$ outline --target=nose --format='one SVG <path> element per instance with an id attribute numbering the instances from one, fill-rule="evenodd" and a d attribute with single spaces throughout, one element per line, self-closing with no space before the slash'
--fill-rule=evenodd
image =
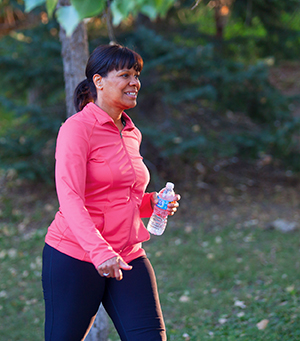
<path id="1" fill-rule="evenodd" d="M 130 80 L 130 85 L 133 86 L 137 87 L 137 89 L 139 89 L 141 85 L 140 81 L 134 76 L 132 76 Z"/>

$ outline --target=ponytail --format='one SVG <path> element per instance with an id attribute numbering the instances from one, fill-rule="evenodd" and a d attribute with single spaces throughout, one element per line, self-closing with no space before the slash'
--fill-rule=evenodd
<path id="1" fill-rule="evenodd" d="M 77 112 L 82 110 L 85 106 L 87 104 L 90 102 L 94 102 L 95 101 L 97 97 L 96 90 L 95 86 L 93 82 L 88 80 L 89 79 L 84 80 L 78 84 L 74 92 L 74 105 Z"/>

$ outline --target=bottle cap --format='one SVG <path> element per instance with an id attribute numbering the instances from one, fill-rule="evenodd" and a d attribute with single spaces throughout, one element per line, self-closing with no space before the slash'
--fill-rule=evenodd
<path id="1" fill-rule="evenodd" d="M 171 182 L 167 182 L 166 185 L 166 189 L 171 190 L 175 189 L 174 188 L 174 184 Z"/>

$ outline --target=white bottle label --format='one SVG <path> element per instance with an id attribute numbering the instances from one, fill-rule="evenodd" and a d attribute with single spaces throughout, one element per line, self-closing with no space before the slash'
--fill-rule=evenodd
<path id="1" fill-rule="evenodd" d="M 161 198 L 158 195 L 158 203 L 155 205 L 159 208 L 165 210 L 167 210 L 167 208 L 169 201 L 167 200 L 165 200 Z"/>

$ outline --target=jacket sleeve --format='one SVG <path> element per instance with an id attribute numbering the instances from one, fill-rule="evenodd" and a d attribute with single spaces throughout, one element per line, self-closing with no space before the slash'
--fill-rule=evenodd
<path id="1" fill-rule="evenodd" d="M 141 205 L 140 208 L 140 217 L 143 218 L 148 218 L 152 215 L 153 209 L 151 203 L 151 197 L 153 196 L 154 192 L 150 192 L 152 193 L 145 193 L 142 199 Z"/>
<path id="2" fill-rule="evenodd" d="M 85 206 L 86 165 L 89 152 L 89 134 L 88 130 L 83 123 L 74 119 L 69 119 L 63 124 L 58 135 L 56 150 L 56 166 L 55 173 L 57 193 L 61 211 L 71 231 L 79 244 L 89 255 L 92 262 L 96 268 L 105 261 L 118 255 L 106 241 L 96 228 Z"/>

